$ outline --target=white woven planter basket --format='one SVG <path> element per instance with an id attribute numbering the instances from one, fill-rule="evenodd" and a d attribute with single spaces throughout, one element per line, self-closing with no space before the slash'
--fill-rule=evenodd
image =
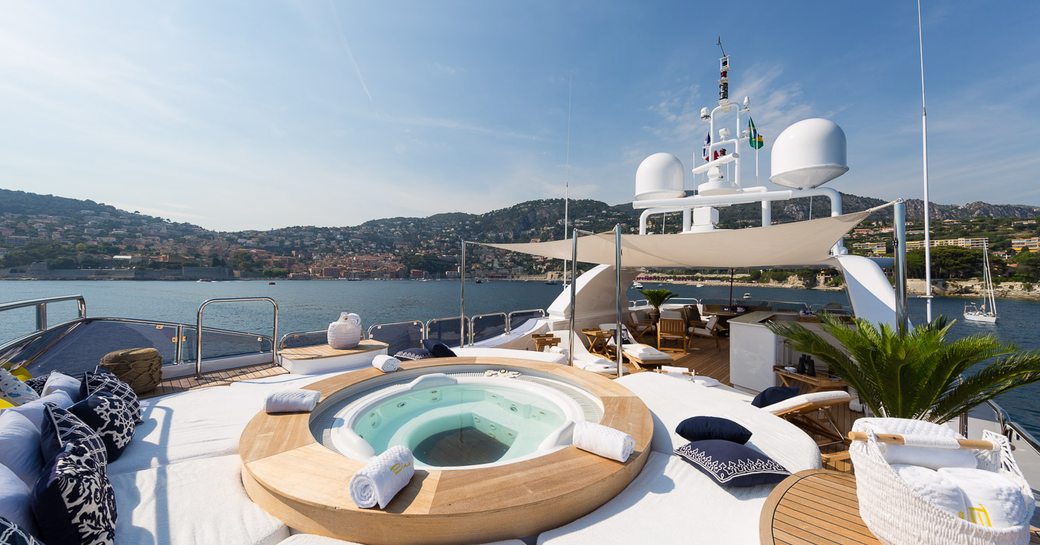
<path id="1" fill-rule="evenodd" d="M 881 542 L 887 545 L 1026 545 L 1029 541 L 1029 520 L 1016 527 L 995 529 L 968 522 L 936 507 L 919 496 L 897 475 L 884 458 L 873 433 L 868 431 L 869 441 L 853 441 L 850 447 L 850 455 L 855 468 L 860 514 L 867 526 Z M 984 430 L 983 439 L 1001 445 L 998 451 L 978 452 L 979 468 L 1000 473 L 1020 486 L 1028 497 L 1032 497 L 1031 490 L 1013 458 L 1008 440 L 999 434 Z"/>

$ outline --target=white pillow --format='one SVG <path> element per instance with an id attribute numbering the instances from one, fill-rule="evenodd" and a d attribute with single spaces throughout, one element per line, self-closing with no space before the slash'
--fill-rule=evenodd
<path id="1" fill-rule="evenodd" d="M 32 388 L 3 368 L 0 368 L 0 399 L 4 399 L 13 405 L 18 406 L 37 399 L 40 397 Z"/>
<path id="2" fill-rule="evenodd" d="M 13 522 L 23 529 L 31 534 L 36 534 L 35 522 L 31 512 L 30 503 L 31 491 L 29 486 L 16 474 L 9 468 L 0 463 L 0 516 Z"/>
<path id="3" fill-rule="evenodd" d="M 954 483 L 933 469 L 912 465 L 895 464 L 891 467 L 899 476 L 916 494 L 935 506 L 955 516 L 963 517 L 967 509 L 966 498 L 960 488 Z"/>
<path id="4" fill-rule="evenodd" d="M 52 371 L 49 375 L 42 391 L 42 396 L 45 397 L 57 391 L 64 391 L 74 402 L 77 401 L 80 395 L 81 381 L 72 377 L 56 371 Z"/>
<path id="5" fill-rule="evenodd" d="M 1006 528 L 1026 524 L 1030 521 L 1035 505 L 1032 498 L 1027 498 L 1022 489 L 1009 479 L 998 473 L 978 469 L 960 468 L 943 468 L 937 472 L 961 488 L 967 500 L 968 512 L 963 518 L 971 522 L 992 528 Z"/>
<path id="6" fill-rule="evenodd" d="M 33 487 L 42 472 L 43 464 L 40 446 L 41 437 L 39 429 L 28 418 L 9 409 L 0 413 L 0 465 L 7 466 L 26 486 Z"/>
<path id="7" fill-rule="evenodd" d="M 898 445 L 879 443 L 881 453 L 890 465 L 897 464 L 915 465 L 937 470 L 944 467 L 976 468 L 978 462 L 974 452 L 970 449 Z M 878 434 L 897 434 L 922 438 L 934 437 L 938 441 L 951 442 L 959 437 L 955 431 L 948 427 L 921 420 L 877 417 L 857 419 L 852 426 L 854 431 L 873 431 Z"/>
<path id="8" fill-rule="evenodd" d="M 44 403 L 51 403 L 63 409 L 67 409 L 73 405 L 73 400 L 66 392 L 59 390 L 44 397 L 17 407 L 8 409 L 4 412 L 18 413 L 22 415 L 26 418 L 36 427 L 37 431 L 41 431 L 44 412 Z"/>

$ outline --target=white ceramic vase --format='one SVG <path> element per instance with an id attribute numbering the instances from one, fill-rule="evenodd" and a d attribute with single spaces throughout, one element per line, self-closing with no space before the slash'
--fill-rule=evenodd
<path id="1" fill-rule="evenodd" d="M 330 346 L 335 349 L 351 349 L 357 347 L 361 339 L 361 320 L 359 315 L 354 313 L 341 313 L 339 320 L 330 323 L 327 332 L 327 341 Z"/>

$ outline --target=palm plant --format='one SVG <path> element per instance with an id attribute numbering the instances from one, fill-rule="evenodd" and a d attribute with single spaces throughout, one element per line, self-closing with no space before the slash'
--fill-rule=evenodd
<path id="1" fill-rule="evenodd" d="M 653 311 L 651 314 L 652 321 L 656 324 L 660 315 L 660 306 L 666 301 L 676 295 L 675 293 L 667 289 L 644 289 L 639 291 L 646 299 L 649 305 L 653 306 Z"/>
<path id="2" fill-rule="evenodd" d="M 943 423 L 1011 389 L 1040 380 L 1040 351 L 1020 352 L 1011 344 L 1004 343 L 993 335 L 981 334 L 950 341 L 945 339 L 953 323 L 941 317 L 931 323 L 918 325 L 901 334 L 888 325 L 876 326 L 863 319 L 856 319 L 851 327 L 832 316 L 824 314 L 821 318 L 822 329 L 836 340 L 840 348 L 800 324 L 791 322 L 774 322 L 768 325 L 773 332 L 788 339 L 795 350 L 812 355 L 827 364 L 831 371 L 857 390 L 862 401 L 878 416 L 921 419 Z"/>

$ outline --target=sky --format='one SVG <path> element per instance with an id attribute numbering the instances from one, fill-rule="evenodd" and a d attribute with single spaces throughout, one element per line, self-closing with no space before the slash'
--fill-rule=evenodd
<path id="1" fill-rule="evenodd" d="M 346 226 L 377 218 L 457 211 L 480 213 L 532 199 L 570 196 L 616 203 L 632 201 L 635 169 L 652 152 L 671 152 L 693 169 L 706 131 L 697 113 L 717 100 L 718 35 L 731 58 L 731 97 L 750 96 L 753 119 L 766 140 L 757 183 L 767 185 L 771 142 L 787 125 L 807 117 L 827 117 L 840 125 L 847 135 L 850 172 L 828 185 L 842 191 L 888 199 L 921 197 L 921 114 L 916 3 L 907 0 L 708 3 L 632 1 L 291 1 L 4 1 L 0 27 L 0 187 L 85 199 L 218 230 L 266 229 L 295 225 Z M 923 1 L 931 199 L 944 205 L 977 201 L 1040 205 L 1040 32 L 1040 2 Z"/>

